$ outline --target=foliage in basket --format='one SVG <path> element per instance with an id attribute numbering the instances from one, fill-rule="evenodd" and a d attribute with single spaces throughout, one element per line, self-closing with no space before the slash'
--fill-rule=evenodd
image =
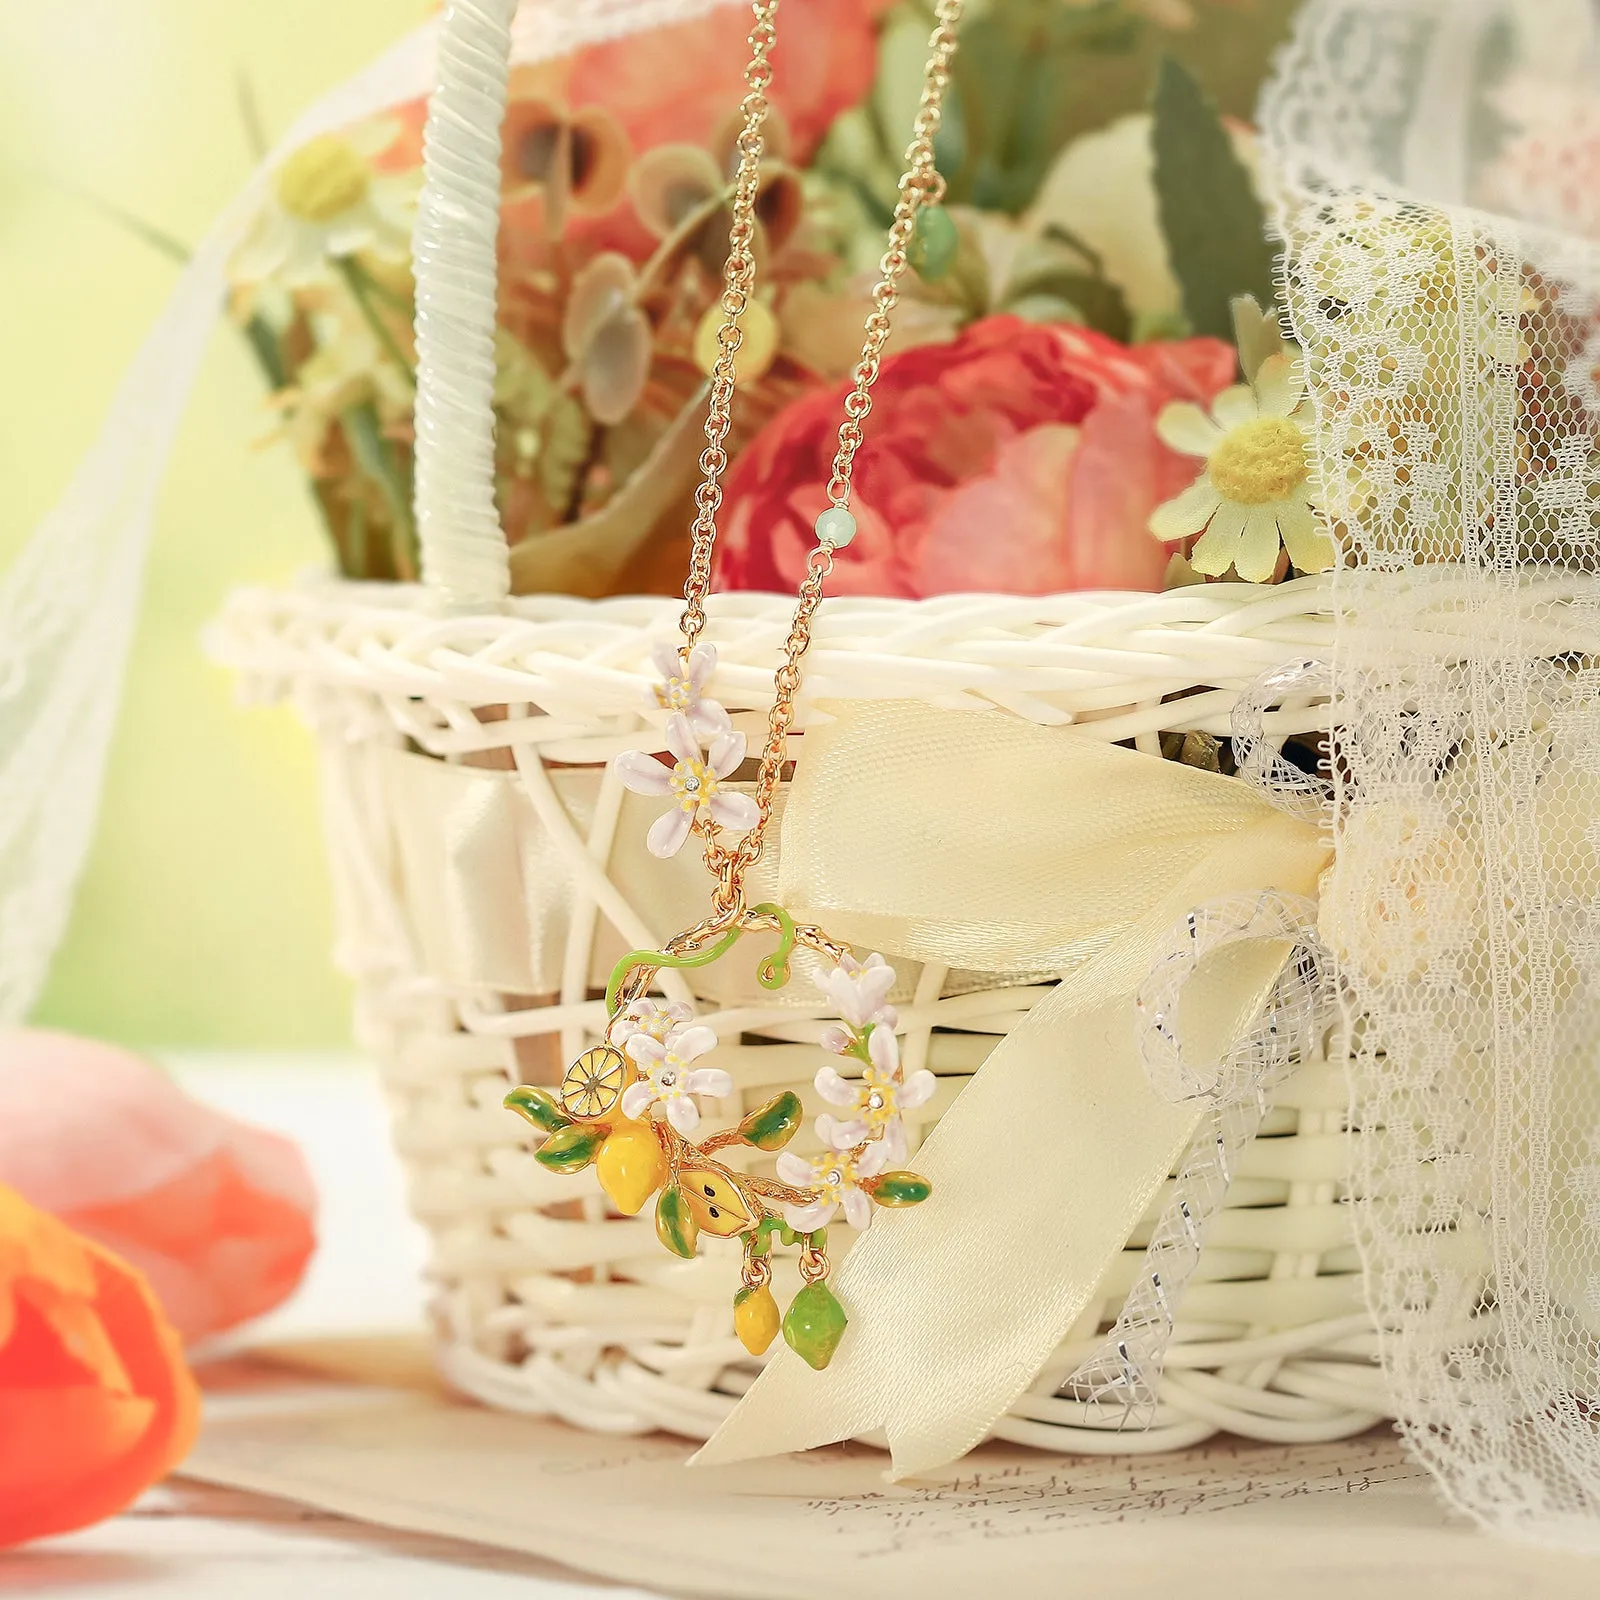
<path id="1" fill-rule="evenodd" d="M 991 0 L 968 22 L 938 156 L 949 199 L 925 213 L 879 389 L 881 416 L 857 464 L 859 539 L 840 555 L 835 582 L 842 591 L 919 595 L 960 590 L 1153 589 L 1206 576 L 1271 581 L 1331 564 L 1332 546 L 1313 520 L 1295 373 L 1264 306 L 1274 291 L 1243 122 L 1291 8 L 1284 0 Z M 505 126 L 496 389 L 497 489 L 517 592 L 671 591 L 679 583 L 702 448 L 706 374 L 713 361 L 747 14 L 736 6 L 513 72 Z M 791 588 L 810 541 L 808 487 L 825 476 L 839 389 L 854 363 L 900 157 L 892 132 L 911 122 L 929 17 L 918 0 L 822 0 L 777 51 L 773 123 L 759 207 L 757 299 L 745 319 L 718 580 L 721 587 Z M 383 121 L 312 140 L 276 169 L 269 203 L 233 264 L 233 308 L 269 379 L 282 432 L 307 475 L 344 576 L 413 581 L 419 573 L 411 504 L 414 375 L 409 230 L 422 159 L 420 102 Z M 1246 305 L 1238 387 L 1232 306 Z"/>

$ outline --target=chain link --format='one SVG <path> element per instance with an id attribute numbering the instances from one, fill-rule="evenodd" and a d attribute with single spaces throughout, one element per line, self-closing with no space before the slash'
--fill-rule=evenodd
<path id="1" fill-rule="evenodd" d="M 722 476 L 728 461 L 722 447 L 730 424 L 735 355 L 741 336 L 738 323 L 753 284 L 754 205 L 759 184 L 759 163 L 776 0 L 755 4 L 740 153 L 718 343 L 706 429 L 708 447 L 700 461 L 705 477 L 696 494 L 697 509 L 682 625 L 686 650 L 694 645 L 705 625 L 704 600 L 709 590 Z M 848 510 L 854 464 L 908 261 L 907 251 L 921 207 L 942 202 L 946 186 L 936 167 L 933 144 L 938 132 L 965 0 L 938 0 L 920 101 L 898 188 L 898 198 L 865 325 L 863 346 L 843 408 L 845 413 L 827 492 L 831 505 Z M 741 908 L 744 872 L 761 858 L 796 710 L 802 661 L 810 644 L 812 624 L 834 561 L 835 545 L 824 541 L 811 551 L 775 685 L 776 690 L 756 783 L 757 823 L 730 852 L 712 835 L 706 843 L 706 863 L 717 880 L 712 897 L 715 911 L 725 917 Z"/>
<path id="2" fill-rule="evenodd" d="M 723 498 L 722 477 L 729 463 L 724 444 L 731 425 L 736 356 L 743 339 L 741 324 L 754 284 L 755 207 L 759 192 L 764 123 L 769 109 L 767 94 L 773 71 L 769 57 L 774 44 L 778 0 L 756 0 L 752 6 L 753 24 L 747 40 L 752 53 L 745 71 L 746 95 L 741 103 L 742 127 L 736 142 L 738 161 L 730 209 L 731 221 L 721 304 L 723 319 L 717 334 L 718 351 L 712 370 L 705 433 L 707 445 L 698 462 L 704 477 L 695 494 L 697 514 L 691 530 L 692 546 L 681 627 L 687 650 L 693 647 L 705 626 L 704 600 L 709 592 L 717 515 Z"/>

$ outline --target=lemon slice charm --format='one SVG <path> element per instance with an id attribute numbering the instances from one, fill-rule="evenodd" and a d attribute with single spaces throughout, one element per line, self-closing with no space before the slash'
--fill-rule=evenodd
<path id="1" fill-rule="evenodd" d="M 562 1080 L 560 1097 L 563 1110 L 574 1119 L 590 1121 L 605 1117 L 616 1107 L 627 1081 L 627 1065 L 623 1054 L 613 1046 L 601 1045 L 584 1052 L 567 1069 Z"/>
<path id="2" fill-rule="evenodd" d="M 752 1214 L 746 1199 L 724 1171 L 715 1167 L 693 1168 L 685 1167 L 680 1171 L 679 1180 L 689 1209 L 701 1231 L 716 1237 L 731 1237 L 752 1228 L 758 1219 Z"/>

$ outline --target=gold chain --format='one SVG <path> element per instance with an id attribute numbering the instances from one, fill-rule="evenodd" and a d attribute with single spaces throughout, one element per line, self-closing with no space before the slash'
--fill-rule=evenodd
<path id="1" fill-rule="evenodd" d="M 712 370 L 705 433 L 707 444 L 699 463 L 704 477 L 696 492 L 697 515 L 692 526 L 692 549 L 681 628 L 688 648 L 692 648 L 705 626 L 704 602 L 710 586 L 717 513 L 722 501 L 722 476 L 729 462 L 724 446 L 730 426 L 735 383 L 735 359 L 743 338 L 741 323 L 754 282 L 755 205 L 759 192 L 764 123 L 769 110 L 767 94 L 773 71 L 769 58 L 775 39 L 774 21 L 779 0 L 754 0 L 752 28 L 747 40 L 752 53 L 744 74 L 747 90 L 740 109 L 744 121 L 736 143 L 738 157 L 721 306 L 724 315 L 717 334 L 718 351 Z"/>
<path id="2" fill-rule="evenodd" d="M 756 0 L 739 153 L 718 343 L 706 429 L 708 447 L 700 459 L 705 477 L 696 494 L 697 513 L 682 625 L 686 650 L 694 645 L 705 625 L 704 601 L 709 590 L 722 476 L 728 461 L 723 445 L 730 425 L 735 356 L 742 336 L 739 325 L 755 277 L 752 247 L 764 119 L 777 0 Z M 946 188 L 934 161 L 933 141 L 939 129 L 964 0 L 938 0 L 921 97 L 892 220 L 850 393 L 846 396 L 828 494 L 831 508 L 848 513 L 854 464 L 908 259 L 907 251 L 921 207 L 941 202 Z M 819 543 L 810 554 L 775 684 L 776 691 L 756 785 L 757 822 L 731 852 L 710 838 L 705 857 L 717 880 L 712 903 L 722 917 L 741 907 L 743 874 L 760 858 L 795 714 L 801 662 L 810 644 L 812 623 L 833 565 L 836 543 L 819 532 Z"/>

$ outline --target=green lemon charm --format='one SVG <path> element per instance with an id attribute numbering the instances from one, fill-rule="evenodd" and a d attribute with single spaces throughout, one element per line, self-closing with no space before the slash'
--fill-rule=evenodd
<path id="1" fill-rule="evenodd" d="M 848 1319 L 842 1305 L 824 1282 L 819 1281 L 807 1285 L 797 1294 L 782 1322 L 782 1333 L 789 1346 L 816 1371 L 827 1367 L 845 1333 Z"/>

